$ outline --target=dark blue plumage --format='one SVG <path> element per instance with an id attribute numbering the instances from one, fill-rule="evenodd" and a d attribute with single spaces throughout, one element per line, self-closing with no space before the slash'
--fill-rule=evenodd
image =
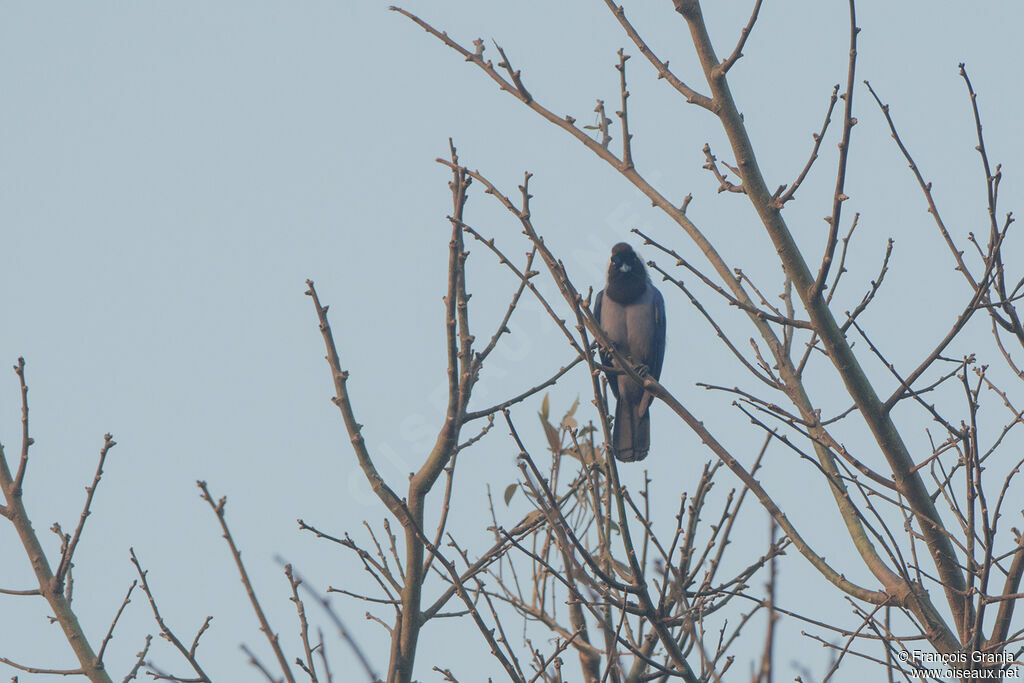
<path id="1" fill-rule="evenodd" d="M 665 350 L 666 328 L 664 298 L 649 280 L 643 263 L 628 244 L 620 243 L 613 247 L 609 267 L 606 287 L 596 297 L 594 311 L 600 325 L 616 347 L 630 356 L 634 362 L 646 366 L 647 372 L 656 379 L 660 379 Z M 609 384 L 617 402 L 613 427 L 613 446 L 616 457 L 622 461 L 636 461 L 645 458 L 650 448 L 650 424 L 649 407 L 653 397 L 625 373 L 608 373 Z M 614 363 L 611 353 L 603 349 L 601 353 L 602 362 L 609 367 Z"/>

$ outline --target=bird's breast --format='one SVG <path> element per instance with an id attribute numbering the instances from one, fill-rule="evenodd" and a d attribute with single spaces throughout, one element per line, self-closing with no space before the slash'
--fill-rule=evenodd
<path id="1" fill-rule="evenodd" d="M 655 326 L 655 310 L 652 287 L 648 287 L 642 295 L 634 301 L 624 305 L 605 297 L 602 307 L 601 326 L 616 345 L 630 355 L 636 363 L 645 363 L 649 361 L 653 345 Z"/>

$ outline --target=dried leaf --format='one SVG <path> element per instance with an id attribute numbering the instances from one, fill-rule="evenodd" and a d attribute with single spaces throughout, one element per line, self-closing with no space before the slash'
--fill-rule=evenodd
<path id="1" fill-rule="evenodd" d="M 561 439 L 557 429 L 547 421 L 541 421 L 548 441 L 549 447 L 552 453 L 558 453 L 562 450 L 561 445 Z"/>

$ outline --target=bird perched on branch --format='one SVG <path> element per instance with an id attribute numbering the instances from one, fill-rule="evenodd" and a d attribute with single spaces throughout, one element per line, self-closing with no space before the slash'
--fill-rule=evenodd
<path id="1" fill-rule="evenodd" d="M 656 379 L 660 378 L 665 351 L 666 329 L 665 307 L 663 297 L 650 281 L 643 263 L 627 243 L 618 243 L 612 249 L 605 288 L 597 294 L 594 311 L 598 322 L 616 348 L 626 354 L 636 363 L 641 374 L 648 374 Z M 646 457 L 650 448 L 650 420 L 649 409 L 653 396 L 626 372 L 607 372 L 609 384 L 617 402 L 613 426 L 614 455 L 621 461 L 638 461 Z M 607 366 L 615 365 L 610 350 L 601 348 L 601 360 Z"/>

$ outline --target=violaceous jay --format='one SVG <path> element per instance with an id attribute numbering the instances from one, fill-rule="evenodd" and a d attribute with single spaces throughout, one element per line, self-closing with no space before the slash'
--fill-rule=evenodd
<path id="1" fill-rule="evenodd" d="M 632 361 L 643 366 L 654 379 L 660 379 L 665 350 L 666 324 L 664 299 L 648 277 L 644 264 L 628 244 L 619 242 L 612 249 L 605 288 L 597 294 L 594 310 L 598 322 L 617 349 L 629 355 Z M 614 455 L 621 461 L 637 461 L 645 458 L 650 448 L 650 420 L 649 409 L 653 396 L 645 391 L 641 385 L 624 372 L 606 373 L 616 404 L 613 426 Z M 602 364 L 613 367 L 613 355 L 606 349 L 601 350 Z"/>

